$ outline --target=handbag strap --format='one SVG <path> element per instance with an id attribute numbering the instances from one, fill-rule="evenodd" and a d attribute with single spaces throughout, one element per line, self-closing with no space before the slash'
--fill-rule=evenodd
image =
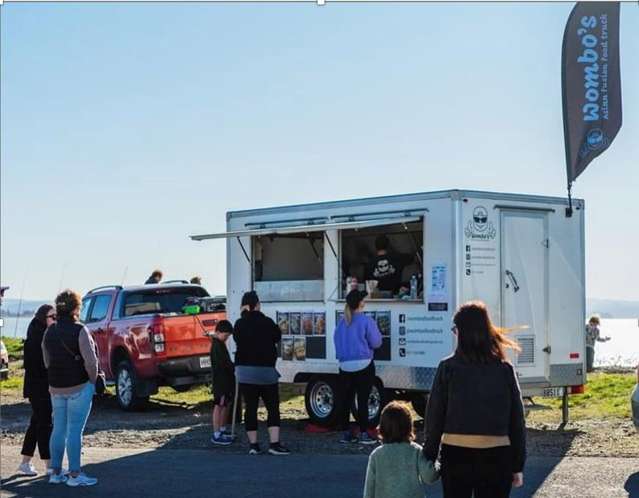
<path id="1" fill-rule="evenodd" d="M 57 323 L 56 322 L 55 326 L 58 333 L 58 338 L 60 342 L 66 351 L 77 361 L 82 361 L 82 358 L 80 354 L 77 354 L 72 351 L 62 339 L 60 332 L 58 329 Z"/>

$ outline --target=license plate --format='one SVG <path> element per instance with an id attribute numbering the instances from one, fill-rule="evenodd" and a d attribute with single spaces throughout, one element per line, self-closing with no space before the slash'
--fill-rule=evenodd
<path id="1" fill-rule="evenodd" d="M 209 356 L 202 356 L 204 357 L 200 357 L 199 360 L 200 368 L 204 369 L 205 368 L 210 368 L 211 366 L 211 360 Z"/>
<path id="2" fill-rule="evenodd" d="M 544 388 L 542 396 L 545 397 L 562 397 L 563 395 L 563 389 L 565 388 L 559 387 L 553 387 L 551 388 Z"/>

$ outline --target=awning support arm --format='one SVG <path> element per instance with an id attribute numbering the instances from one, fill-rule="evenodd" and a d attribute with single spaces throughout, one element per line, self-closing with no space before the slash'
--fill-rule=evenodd
<path id="1" fill-rule="evenodd" d="M 329 236 L 328 236 L 327 232 L 324 232 L 324 234 L 329 246 L 337 261 L 339 262 L 339 259 L 336 251 L 331 241 Z"/>
<path id="2" fill-rule="evenodd" d="M 248 263 L 251 264 L 251 260 L 240 238 L 241 237 L 236 237 L 239 244 L 241 248 Z"/>

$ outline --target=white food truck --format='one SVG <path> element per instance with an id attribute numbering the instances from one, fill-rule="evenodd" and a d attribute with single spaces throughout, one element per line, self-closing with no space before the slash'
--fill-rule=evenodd
<path id="1" fill-rule="evenodd" d="M 521 347 L 521 353 L 511 355 L 525 396 L 540 395 L 566 395 L 569 391 L 580 392 L 585 381 L 584 201 L 573 200 L 574 214 L 567 216 L 565 199 L 530 195 L 451 190 L 228 212 L 226 232 L 190 236 L 194 240 L 226 238 L 228 319 L 233 321 L 239 317 L 241 296 L 251 288 L 259 293 L 263 312 L 277 321 L 283 333 L 277 366 L 283 382 L 306 382 L 306 408 L 313 423 L 329 425 L 336 421 L 336 387 L 338 370 L 332 334 L 343 311 L 345 293 L 354 286 L 372 291 L 365 310 L 376 320 L 384 339 L 375 356 L 377 381 L 369 402 L 370 417 L 376 419 L 383 404 L 393 398 L 410 400 L 421 415 L 439 362 L 453 351 L 452 317 L 457 306 L 474 299 L 485 301 L 496 324 L 514 329 L 511 333 Z M 377 290 L 374 275 L 390 266 L 398 273 L 399 285 L 395 289 Z M 382 235 L 390 245 L 388 260 L 379 259 L 375 243 Z"/>

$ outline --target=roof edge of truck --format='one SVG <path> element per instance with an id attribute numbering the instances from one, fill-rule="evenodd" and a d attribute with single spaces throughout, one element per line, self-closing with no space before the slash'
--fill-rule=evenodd
<path id="1" fill-rule="evenodd" d="M 450 189 L 438 191 L 409 193 L 346 199 L 330 201 L 325 201 L 303 204 L 297 204 L 229 211 L 225 214 L 227 219 L 258 215 L 282 213 L 302 208 L 309 210 L 325 209 L 338 206 L 359 206 L 375 202 L 386 203 L 419 200 L 428 200 L 458 196 L 463 197 L 482 198 L 498 196 L 502 199 L 517 201 L 525 200 L 529 202 L 548 203 L 568 207 L 568 201 L 567 197 L 544 196 L 544 195 L 488 191 L 481 191 L 457 189 Z M 584 200 L 580 198 L 573 198 L 573 204 L 583 206 Z"/>

